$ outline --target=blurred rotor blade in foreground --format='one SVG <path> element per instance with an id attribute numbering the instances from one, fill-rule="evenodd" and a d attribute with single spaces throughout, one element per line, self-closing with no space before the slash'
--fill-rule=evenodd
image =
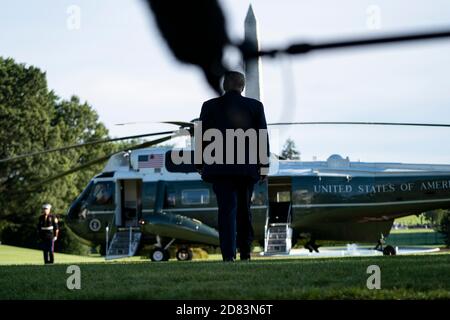
<path id="1" fill-rule="evenodd" d="M 379 37 L 372 37 L 338 41 L 326 42 L 316 44 L 310 43 L 305 43 L 293 44 L 285 48 L 281 49 L 263 50 L 257 51 L 244 43 L 240 47 L 244 57 L 244 59 L 251 59 L 256 57 L 265 56 L 274 57 L 280 54 L 305 54 L 314 51 L 318 51 L 361 47 L 374 45 L 391 44 L 395 44 L 428 40 L 435 40 L 447 38 L 450 38 L 450 29 L 440 30 L 430 32 L 418 33 L 408 33 Z"/>
<path id="2" fill-rule="evenodd" d="M 155 17 L 157 25 L 161 33 L 175 57 L 182 62 L 197 65 L 202 69 L 207 80 L 211 87 L 219 94 L 221 94 L 220 80 L 226 70 L 222 63 L 224 48 L 229 42 L 229 38 L 226 31 L 225 18 L 217 0 L 196 0 L 192 1 L 162 0 L 146 0 Z"/>

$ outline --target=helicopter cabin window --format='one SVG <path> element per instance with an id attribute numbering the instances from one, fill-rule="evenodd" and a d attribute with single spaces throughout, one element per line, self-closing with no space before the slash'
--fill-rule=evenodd
<path id="1" fill-rule="evenodd" d="M 290 191 L 278 191 L 276 194 L 276 202 L 290 202 L 291 200 L 290 195 Z"/>
<path id="2" fill-rule="evenodd" d="M 175 207 L 176 205 L 176 193 L 172 191 L 170 191 L 166 193 L 166 197 L 165 206 L 167 208 Z"/>
<path id="3" fill-rule="evenodd" d="M 94 206 L 109 207 L 114 205 L 114 183 L 111 181 L 102 181 L 95 183 L 90 194 L 89 200 L 89 205 Z"/>
<path id="4" fill-rule="evenodd" d="M 207 189 L 191 189 L 187 190 L 183 190 L 182 193 L 181 201 L 183 205 L 193 205 L 208 204 L 210 200 L 209 190 Z"/>
<path id="5" fill-rule="evenodd" d="M 274 203 L 289 202 L 291 201 L 291 181 L 290 177 L 273 177 L 269 180 L 268 189 L 269 197 L 269 201 Z"/>

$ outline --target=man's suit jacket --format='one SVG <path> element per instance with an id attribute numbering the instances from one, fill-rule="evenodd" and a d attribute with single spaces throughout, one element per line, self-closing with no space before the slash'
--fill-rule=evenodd
<path id="1" fill-rule="evenodd" d="M 252 178 L 255 182 L 260 178 L 260 167 L 268 167 L 269 151 L 268 137 L 266 133 L 267 141 L 267 149 L 266 160 L 259 155 L 259 129 L 267 129 L 267 125 L 265 117 L 263 104 L 259 101 L 254 99 L 243 97 L 238 91 L 228 91 L 223 96 L 206 101 L 202 107 L 200 118 L 202 122 L 202 128 L 203 134 L 209 129 L 213 128 L 221 131 L 223 139 L 223 164 L 218 163 L 208 164 L 204 162 L 196 167 L 202 170 L 202 179 L 206 181 L 211 182 L 218 178 L 222 178 L 225 176 L 244 176 Z M 247 138 L 245 148 L 245 164 L 237 164 L 237 143 L 235 139 L 234 160 L 234 164 L 226 164 L 226 129 L 242 129 L 245 131 L 252 128 L 255 129 L 258 137 L 256 148 L 250 149 Z M 256 163 L 250 163 L 250 152 L 257 152 L 256 159 Z M 203 150 L 210 143 L 203 141 Z"/>

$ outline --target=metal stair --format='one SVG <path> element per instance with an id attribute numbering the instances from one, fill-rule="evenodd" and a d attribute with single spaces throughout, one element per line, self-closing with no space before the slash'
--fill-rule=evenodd
<path id="1" fill-rule="evenodd" d="M 292 244 L 291 211 L 291 202 L 270 202 L 266 218 L 265 231 L 265 238 L 264 255 L 289 254 Z"/>
<path id="2" fill-rule="evenodd" d="M 142 233 L 141 233 L 139 228 L 127 227 L 129 228 L 119 228 L 117 232 L 115 233 L 111 242 L 107 250 L 105 259 L 108 260 L 121 258 L 126 257 L 134 256 L 138 248 L 141 238 Z"/>
<path id="3" fill-rule="evenodd" d="M 285 254 L 289 254 L 291 249 L 292 239 L 292 228 L 290 227 L 290 223 L 273 223 L 266 226 L 265 240 L 264 255 Z"/>

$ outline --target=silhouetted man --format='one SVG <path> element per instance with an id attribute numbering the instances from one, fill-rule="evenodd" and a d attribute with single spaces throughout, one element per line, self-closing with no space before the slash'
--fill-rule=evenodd
<path id="1" fill-rule="evenodd" d="M 238 72 L 227 72 L 224 77 L 223 86 L 225 94 L 220 97 L 207 101 L 203 104 L 200 117 L 203 135 L 203 158 L 202 165 L 196 165 L 204 181 L 211 182 L 216 196 L 218 207 L 218 217 L 220 244 L 222 255 L 224 261 L 234 261 L 236 257 L 236 243 L 239 248 L 241 260 L 249 260 L 253 235 L 252 220 L 250 208 L 254 184 L 267 176 L 269 148 L 268 144 L 267 127 L 263 104 L 255 99 L 247 98 L 241 95 L 245 85 L 244 75 Z M 209 154 L 207 150 L 211 151 L 210 145 L 205 144 L 204 140 L 208 140 L 216 146 L 223 140 L 222 147 Z M 207 139 L 209 128 L 216 133 L 220 132 L 223 139 Z M 247 136 L 242 132 L 249 133 L 256 132 L 256 140 L 251 138 L 251 134 Z M 208 161 L 207 156 L 211 156 L 214 162 Z M 230 130 L 236 135 L 230 138 Z"/>

